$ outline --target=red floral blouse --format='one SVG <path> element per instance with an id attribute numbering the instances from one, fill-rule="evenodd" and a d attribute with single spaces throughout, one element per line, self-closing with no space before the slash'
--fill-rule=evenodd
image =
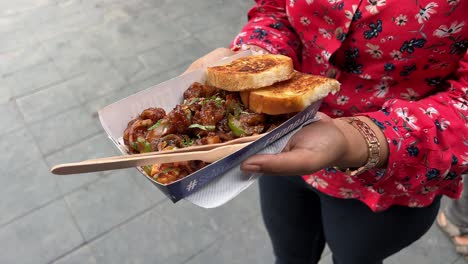
<path id="1" fill-rule="evenodd" d="M 462 189 L 462 175 L 468 173 L 468 58 L 466 54 L 468 45 L 468 0 L 257 0 L 256 5 L 248 13 L 249 21 L 232 43 L 234 49 L 246 44 L 259 46 L 273 53 L 280 53 L 292 57 L 297 70 L 336 78 L 341 84 L 341 91 L 324 99 L 321 111 L 333 117 L 359 115 L 369 116 L 383 131 L 389 143 L 390 153 L 387 168 L 374 169 L 355 177 L 348 176 L 331 168 L 303 177 L 310 184 L 322 192 L 336 197 L 360 199 L 374 211 L 382 211 L 393 205 L 420 207 L 429 205 L 436 195 L 446 195 L 452 198 L 458 198 Z"/>

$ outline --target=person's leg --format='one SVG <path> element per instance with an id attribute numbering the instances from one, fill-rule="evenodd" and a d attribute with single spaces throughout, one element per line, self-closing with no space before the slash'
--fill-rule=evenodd
<path id="1" fill-rule="evenodd" d="M 464 227 L 467 228 L 468 226 L 468 184 L 465 184 L 463 188 L 462 197 L 458 200 L 450 200 L 450 201 L 447 207 L 444 211 L 445 212 L 445 216 L 454 224 L 460 227 Z"/>
<path id="2" fill-rule="evenodd" d="M 466 260 L 468 260 L 468 184 L 464 184 L 463 190 L 461 198 L 457 200 L 449 200 L 448 205 L 444 210 L 440 210 L 437 220 L 437 223 L 442 230 L 449 236 L 451 237 L 453 242 L 455 245 L 456 251 L 464 255 Z"/>
<path id="3" fill-rule="evenodd" d="M 335 198 L 321 194 L 320 196 L 321 200 L 324 231 L 327 243 L 333 255 L 334 264 L 382 264 L 384 259 L 398 252 L 423 236 L 429 229 L 435 220 L 440 204 L 440 200 L 438 197 L 430 206 L 423 208 L 413 208 L 398 206 L 394 206 L 385 211 L 377 213 L 372 212 L 364 203 L 356 200 L 345 200 Z"/>
<path id="4" fill-rule="evenodd" d="M 273 246 L 277 264 L 313 264 L 318 262 L 320 258 L 325 245 L 323 234 L 321 219 L 320 201 L 318 195 L 306 188 L 301 183 L 302 179 L 294 177 L 268 176 L 263 176 L 259 179 L 261 207 L 263 218 Z"/>

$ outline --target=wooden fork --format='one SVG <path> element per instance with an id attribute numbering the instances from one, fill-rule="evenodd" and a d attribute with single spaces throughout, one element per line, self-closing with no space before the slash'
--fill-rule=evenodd
<path id="1" fill-rule="evenodd" d="M 211 163 L 229 155 L 243 148 L 252 142 L 247 143 L 237 144 L 222 146 L 211 150 L 176 153 L 160 153 L 156 152 L 152 154 L 147 153 L 131 155 L 111 157 L 87 160 L 81 162 L 62 164 L 55 166 L 51 169 L 51 172 L 58 175 L 65 175 L 83 173 L 121 169 L 156 164 L 168 163 L 192 160 L 200 160 L 206 162 Z"/>

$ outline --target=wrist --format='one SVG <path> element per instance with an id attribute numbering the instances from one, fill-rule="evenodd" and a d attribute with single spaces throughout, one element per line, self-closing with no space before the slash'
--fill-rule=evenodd
<path id="1" fill-rule="evenodd" d="M 360 116 L 359 119 L 360 119 L 366 123 L 374 132 L 379 142 L 380 146 L 379 159 L 379 163 L 375 166 L 376 168 L 385 167 L 387 163 L 388 160 L 389 150 L 387 139 L 385 135 L 381 129 L 369 118 L 364 116 Z"/>
<path id="2" fill-rule="evenodd" d="M 385 135 L 373 121 L 367 117 L 361 116 L 357 117 L 336 119 L 338 126 L 344 134 L 348 143 L 346 147 L 345 155 L 337 163 L 337 167 L 346 169 L 347 174 L 353 175 L 357 175 L 369 169 L 377 167 L 381 167 L 386 164 L 388 156 L 388 147 Z M 354 170 L 350 168 L 358 168 Z"/>
<path id="3" fill-rule="evenodd" d="M 347 121 L 341 118 L 338 118 L 333 120 L 335 124 L 341 131 L 344 135 L 346 144 L 344 153 L 340 159 L 336 162 L 335 166 L 342 168 L 358 168 L 365 165 L 368 159 L 369 155 L 368 150 L 367 143 L 365 139 L 359 131 Z"/>

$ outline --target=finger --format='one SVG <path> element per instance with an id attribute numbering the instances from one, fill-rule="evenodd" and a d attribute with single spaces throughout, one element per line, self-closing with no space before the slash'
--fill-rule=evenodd
<path id="1" fill-rule="evenodd" d="M 181 74 L 182 75 L 186 74 L 195 70 L 201 68 L 205 67 L 209 63 L 223 59 L 223 58 L 231 56 L 235 54 L 235 52 L 227 48 L 217 48 L 195 61 L 188 67 L 186 71 Z"/>
<path id="2" fill-rule="evenodd" d="M 322 168 L 320 165 L 324 163 L 320 157 L 312 158 L 311 153 L 304 149 L 294 149 L 291 151 L 268 155 L 268 154 L 257 155 L 253 156 L 246 160 L 241 165 L 241 170 L 252 172 L 258 172 L 275 175 L 281 175 L 285 176 L 310 174 Z"/>

